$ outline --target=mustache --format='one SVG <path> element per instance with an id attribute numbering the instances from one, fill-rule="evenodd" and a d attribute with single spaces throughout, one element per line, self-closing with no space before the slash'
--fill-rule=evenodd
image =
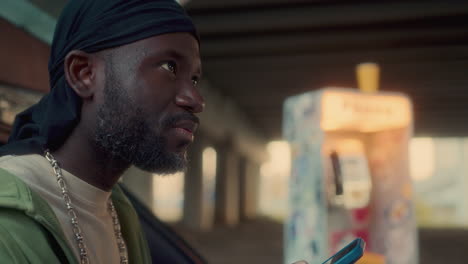
<path id="1" fill-rule="evenodd" d="M 179 113 L 181 114 L 177 114 L 164 119 L 161 124 L 163 128 L 167 128 L 175 126 L 177 123 L 178 122 L 184 120 L 189 120 L 199 125 L 200 121 L 198 117 L 193 114 L 189 113 Z"/>

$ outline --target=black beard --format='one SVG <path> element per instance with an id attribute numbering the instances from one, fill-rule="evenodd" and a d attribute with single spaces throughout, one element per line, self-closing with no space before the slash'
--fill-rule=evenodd
<path id="1" fill-rule="evenodd" d="M 185 170 L 187 163 L 186 153 L 172 153 L 167 151 L 167 147 L 166 139 L 161 135 L 161 131 L 174 120 L 166 120 L 160 124 L 158 131 L 154 131 L 148 123 L 148 117 L 130 98 L 126 90 L 121 87 L 112 74 L 106 72 L 106 85 L 104 91 L 104 104 L 98 108 L 96 129 L 93 143 L 105 162 L 117 162 L 123 164 L 130 164 L 148 172 L 160 174 L 169 174 Z"/>

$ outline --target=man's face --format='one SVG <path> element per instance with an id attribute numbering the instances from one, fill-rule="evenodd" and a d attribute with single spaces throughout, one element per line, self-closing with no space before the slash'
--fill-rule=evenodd
<path id="1" fill-rule="evenodd" d="M 144 170 L 156 173 L 172 173 L 185 169 L 187 161 L 186 154 L 187 147 L 193 140 L 193 135 L 198 125 L 198 119 L 195 115 L 203 110 L 204 102 L 196 87 L 196 83 L 201 76 L 201 66 L 198 43 L 193 36 L 187 33 L 172 33 L 149 38 L 114 49 L 105 56 L 106 65 L 105 84 L 101 98 L 102 104 L 98 107 L 95 135 L 93 142 L 96 147 L 112 159 L 119 159 L 134 165 Z"/>

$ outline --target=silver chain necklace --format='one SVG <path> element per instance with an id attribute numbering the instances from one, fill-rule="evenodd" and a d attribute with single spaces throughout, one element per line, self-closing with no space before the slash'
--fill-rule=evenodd
<path id="1" fill-rule="evenodd" d="M 45 150 L 44 154 L 46 159 L 50 162 L 56 177 L 59 186 L 61 190 L 62 196 L 70 219 L 75 240 L 79 250 L 80 260 L 80 264 L 89 264 L 90 262 L 87 249 L 81 229 L 78 223 L 78 220 L 76 212 L 73 207 L 71 201 L 67 186 L 64 179 L 61 168 L 56 159 L 52 155 L 49 150 Z M 116 239 L 120 257 L 120 264 L 128 264 L 128 257 L 127 248 L 124 240 L 121 233 L 121 228 L 115 208 L 111 199 L 109 199 L 108 204 L 108 210 L 112 218 L 114 233 Z"/>

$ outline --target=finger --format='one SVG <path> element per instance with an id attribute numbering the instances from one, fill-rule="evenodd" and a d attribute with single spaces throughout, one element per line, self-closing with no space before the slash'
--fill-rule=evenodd
<path id="1" fill-rule="evenodd" d="M 302 260 L 300 261 L 295 262 L 292 264 L 308 264 L 306 261 Z"/>

